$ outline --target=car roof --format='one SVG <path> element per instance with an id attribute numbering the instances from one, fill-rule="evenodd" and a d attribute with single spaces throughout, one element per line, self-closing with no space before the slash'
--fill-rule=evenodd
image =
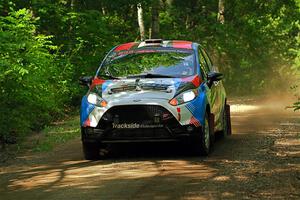
<path id="1" fill-rule="evenodd" d="M 119 45 L 115 47 L 114 52 L 123 51 L 133 50 L 146 47 L 164 47 L 180 49 L 193 49 L 193 42 L 189 41 L 181 40 L 170 40 L 155 39 L 151 39 L 140 42 L 131 42 Z"/>

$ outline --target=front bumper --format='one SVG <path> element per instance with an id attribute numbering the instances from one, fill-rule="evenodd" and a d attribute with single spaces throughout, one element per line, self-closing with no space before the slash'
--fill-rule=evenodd
<path id="1" fill-rule="evenodd" d="M 199 126 L 194 124 L 182 125 L 179 122 L 168 110 L 161 106 L 155 105 L 125 105 L 113 107 L 107 111 L 105 113 L 101 118 L 97 126 L 95 127 L 82 127 L 82 138 L 83 142 L 106 142 L 110 143 L 115 142 L 129 142 L 170 141 L 175 141 L 192 135 L 199 132 Z"/>
<path id="2" fill-rule="evenodd" d="M 181 141 L 198 134 L 201 132 L 200 127 L 186 126 L 179 130 L 181 131 L 176 133 L 171 131 L 167 128 L 151 129 L 139 129 L 131 130 L 133 129 L 121 130 L 113 130 L 109 131 L 95 128 L 85 128 L 83 126 L 81 130 L 82 134 L 82 141 L 85 143 L 124 143 L 131 142 L 129 143 L 136 142 L 156 142 Z"/>
<path id="3" fill-rule="evenodd" d="M 200 93 L 194 100 L 177 106 L 173 106 L 169 104 L 168 100 L 164 99 L 143 99 L 136 101 L 132 99 L 116 99 L 109 101 L 107 107 L 101 107 L 90 104 L 87 100 L 86 95 L 82 100 L 81 111 L 81 115 L 80 119 L 82 127 L 91 127 L 96 128 L 107 112 L 118 107 L 129 106 L 127 107 L 134 106 L 147 106 L 158 107 L 158 106 L 162 108 L 174 118 L 181 126 L 192 125 L 196 127 L 200 127 L 204 122 L 204 118 L 206 109 L 207 101 L 206 97 L 204 93 Z M 140 114 L 142 113 L 135 113 L 131 110 L 128 110 L 128 115 L 133 115 Z M 143 118 L 143 116 L 140 117 Z"/>

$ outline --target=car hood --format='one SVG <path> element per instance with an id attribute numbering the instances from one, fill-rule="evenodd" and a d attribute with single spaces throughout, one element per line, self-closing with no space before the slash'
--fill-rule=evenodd
<path id="1" fill-rule="evenodd" d="M 200 81 L 199 76 L 190 76 L 192 77 L 180 78 L 153 78 L 133 79 L 111 80 L 103 80 L 96 78 L 93 82 L 91 86 L 91 90 L 96 89 L 98 94 L 103 98 L 108 101 L 113 100 L 130 99 L 138 101 L 145 99 L 165 99 L 170 100 L 179 93 L 186 90 L 198 87 L 200 85 Z"/>

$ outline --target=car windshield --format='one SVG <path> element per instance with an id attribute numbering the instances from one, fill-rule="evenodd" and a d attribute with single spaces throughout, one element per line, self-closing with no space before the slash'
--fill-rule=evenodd
<path id="1" fill-rule="evenodd" d="M 145 49 L 143 50 L 139 49 L 137 50 L 123 51 L 117 52 L 113 52 L 104 62 L 104 64 L 98 72 L 98 76 L 104 78 L 135 78 L 139 77 L 146 78 L 152 78 L 185 77 L 193 75 L 196 73 L 195 60 L 194 52 L 192 50 L 178 49 Z"/>

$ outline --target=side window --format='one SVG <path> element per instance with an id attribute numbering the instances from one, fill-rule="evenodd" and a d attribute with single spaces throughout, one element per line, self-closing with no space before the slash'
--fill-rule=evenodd
<path id="1" fill-rule="evenodd" d="M 206 62 L 208 66 L 210 72 L 211 71 L 213 70 L 212 67 L 213 69 L 213 64 L 207 53 L 206 53 L 204 49 L 201 48 L 202 55 L 203 55 Z"/>
<path id="2" fill-rule="evenodd" d="M 201 72 L 203 80 L 206 80 L 207 79 L 207 75 L 210 70 L 209 69 L 208 64 L 207 64 L 205 59 L 199 47 L 198 52 L 199 60 Z"/>

